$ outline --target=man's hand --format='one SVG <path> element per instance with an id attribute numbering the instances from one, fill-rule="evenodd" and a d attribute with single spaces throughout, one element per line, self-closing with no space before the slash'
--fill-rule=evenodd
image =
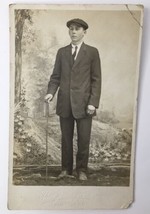
<path id="1" fill-rule="evenodd" d="M 95 110 L 95 107 L 92 105 L 88 105 L 87 108 L 87 114 L 91 115 L 94 114 Z"/>
<path id="2" fill-rule="evenodd" d="M 47 94 L 45 97 L 45 102 L 50 103 L 50 102 L 53 98 L 53 95 L 51 94 Z"/>

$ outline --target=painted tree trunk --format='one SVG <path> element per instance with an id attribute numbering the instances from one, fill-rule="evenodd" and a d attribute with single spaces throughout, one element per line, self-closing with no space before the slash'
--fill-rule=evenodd
<path id="1" fill-rule="evenodd" d="M 15 58 L 15 102 L 16 104 L 20 101 L 21 97 L 21 78 L 22 62 L 22 56 L 21 45 L 21 41 L 17 41 L 16 47 Z"/>
<path id="2" fill-rule="evenodd" d="M 21 99 L 21 82 L 22 64 L 22 40 L 23 30 L 25 19 L 29 19 L 29 14 L 28 10 L 16 10 L 15 13 L 15 31 L 16 29 L 15 36 L 15 104 L 17 104 Z"/>

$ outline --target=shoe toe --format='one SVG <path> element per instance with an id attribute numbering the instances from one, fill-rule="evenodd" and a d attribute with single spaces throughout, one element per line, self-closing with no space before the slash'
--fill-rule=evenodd
<path id="1" fill-rule="evenodd" d="M 80 172 L 79 175 L 79 180 L 84 181 L 88 180 L 87 179 L 87 175 L 83 172 Z"/>
<path id="2" fill-rule="evenodd" d="M 66 177 L 68 174 L 69 173 L 65 170 L 61 172 L 58 176 L 60 178 Z"/>

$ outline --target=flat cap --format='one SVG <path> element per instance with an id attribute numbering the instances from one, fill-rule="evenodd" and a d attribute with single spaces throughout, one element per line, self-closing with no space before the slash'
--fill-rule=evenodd
<path id="1" fill-rule="evenodd" d="M 68 28 L 69 28 L 71 24 L 75 24 L 83 27 L 85 30 L 88 29 L 88 24 L 84 21 L 82 19 L 76 18 L 75 19 L 69 20 L 66 24 Z"/>

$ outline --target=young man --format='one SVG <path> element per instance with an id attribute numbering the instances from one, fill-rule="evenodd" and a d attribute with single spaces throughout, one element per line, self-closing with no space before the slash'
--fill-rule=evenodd
<path id="1" fill-rule="evenodd" d="M 67 22 L 67 26 L 69 29 L 69 33 L 71 40 L 71 44 L 65 47 L 59 49 L 56 58 L 54 69 L 49 82 L 47 94 L 44 99 L 48 102 L 52 100 L 58 88 L 59 88 L 58 94 L 57 101 L 56 113 L 60 116 L 60 124 L 62 136 L 62 171 L 59 177 L 64 177 L 72 174 L 73 166 L 73 139 L 74 127 L 75 121 L 77 126 L 77 134 L 78 138 L 77 143 L 78 149 L 76 157 L 76 168 L 78 175 L 79 180 L 87 180 L 87 170 L 89 151 L 89 147 L 91 131 L 92 119 L 96 112 L 96 108 L 98 108 L 99 104 L 101 89 L 101 71 L 99 54 L 97 49 L 88 45 L 83 42 L 84 37 L 88 28 L 88 24 L 84 21 L 80 19 L 73 19 Z"/>

